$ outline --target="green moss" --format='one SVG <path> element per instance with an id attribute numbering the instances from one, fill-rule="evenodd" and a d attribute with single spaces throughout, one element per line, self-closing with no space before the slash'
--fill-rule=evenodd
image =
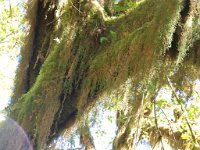
<path id="1" fill-rule="evenodd" d="M 163 57 L 166 51 L 171 45 L 172 37 L 179 19 L 179 15 L 182 4 L 182 0 L 173 1 L 175 0 L 146 0 L 146 1 L 130 12 L 130 13 L 115 20 L 109 20 L 105 23 L 107 28 L 106 33 L 99 36 L 108 38 L 109 42 L 102 44 L 93 42 L 92 37 L 87 35 L 96 27 L 103 25 L 98 15 L 92 14 L 98 20 L 94 20 L 95 18 L 88 18 L 92 20 L 77 31 L 75 24 L 69 25 L 71 21 L 61 23 L 61 29 L 58 29 L 57 33 L 61 43 L 54 42 L 51 48 L 52 50 L 43 65 L 35 83 L 28 93 L 24 94 L 17 105 L 19 120 L 23 120 L 27 116 L 32 116 L 36 119 L 32 119 L 37 126 L 35 131 L 39 133 L 39 141 L 47 136 L 54 120 L 55 121 L 59 122 L 59 116 L 61 112 L 63 116 L 66 116 L 73 110 L 70 107 L 79 111 L 83 109 L 82 106 L 85 106 L 87 102 L 87 98 L 94 99 L 105 91 L 110 92 L 115 88 L 117 88 L 130 77 L 133 78 L 136 85 L 140 85 L 149 84 L 148 79 L 152 79 L 152 76 L 157 72 L 155 70 L 163 65 L 161 60 Z M 66 94 L 68 102 L 60 103 L 60 95 L 62 91 L 65 95 Z M 114 97 L 119 100 L 123 99 L 123 94 L 117 93 Z M 155 87 L 148 87 L 153 91 Z M 67 13 L 65 17 L 71 17 Z M 73 29 L 73 35 L 69 29 Z M 66 109 L 63 104 L 66 103 Z M 34 133 L 33 129 L 29 129 Z M 76 33 L 76 38 L 73 37 Z M 123 89 L 121 93 L 125 92 Z M 142 80 L 148 80 L 145 82 Z M 70 41 L 73 43 L 68 43 Z M 59 114 L 57 118 L 57 113 Z"/>
<path id="2" fill-rule="evenodd" d="M 128 9 L 135 9 L 133 8 L 137 6 L 137 5 L 135 1 L 127 0 L 126 0 L 119 2 L 119 3 L 114 5 L 114 10 L 117 15 L 121 14 L 122 13 L 126 13 L 127 10 L 128 12 Z"/>
<path id="3" fill-rule="evenodd" d="M 130 77 L 135 79 L 134 84 L 141 84 L 144 86 L 150 84 L 151 79 L 154 79 L 158 73 L 157 70 L 161 70 L 164 64 L 163 63 L 165 53 L 171 45 L 173 34 L 175 31 L 176 26 L 179 20 L 179 14 L 181 10 L 182 6 L 182 1 L 166 1 L 158 2 L 162 5 L 156 5 L 157 1 L 147 1 L 133 11 L 130 16 L 107 22 L 110 26 L 107 31 L 106 36 L 110 41 L 111 37 L 109 31 L 114 31 L 117 35 L 117 39 L 113 41 L 110 45 L 104 45 L 99 53 L 92 61 L 90 67 L 91 72 L 96 75 L 97 81 L 100 77 L 105 78 L 103 86 L 103 91 L 108 90 L 107 92 L 112 94 L 112 89 L 118 88 L 125 80 Z M 91 86 L 93 87 L 90 92 L 90 95 L 96 95 L 93 93 L 97 93 L 95 87 L 97 86 Z M 114 96 L 116 100 L 117 99 L 122 99 L 122 97 Z M 148 15 L 145 14 L 148 10 Z"/>
<path id="4" fill-rule="evenodd" d="M 38 135 L 37 139 L 39 147 L 46 142 L 52 124 L 54 120 L 54 116 L 57 112 L 59 108 L 60 104 L 59 97 L 62 90 L 62 86 L 65 73 L 67 67 L 70 63 L 70 58 L 69 60 L 70 52 L 68 51 L 72 50 L 65 44 L 71 45 L 73 40 L 76 28 L 73 30 L 65 30 L 60 33 L 63 33 L 57 37 L 61 38 L 60 43 L 53 41 L 51 47 L 51 51 L 41 68 L 41 69 L 35 83 L 30 90 L 19 99 L 18 98 L 18 102 L 13 104 L 11 113 L 15 113 L 11 116 L 15 116 L 16 120 L 20 121 L 23 126 L 29 133 L 33 133 L 33 135 Z M 30 126 L 30 119 L 32 123 Z"/>
<path id="5" fill-rule="evenodd" d="M 145 44 L 144 51 L 149 54 L 148 50 L 154 50 L 157 56 L 164 53 L 170 46 L 175 28 L 179 18 L 179 14 L 181 9 L 181 3 L 178 1 L 174 1 L 170 2 L 164 0 L 162 5 L 157 5 L 157 8 L 155 10 L 153 9 L 148 13 L 152 14 L 148 17 L 146 17 L 146 8 L 150 9 L 150 6 L 157 3 L 157 1 L 148 1 L 143 3 L 143 5 L 134 11 L 130 14 L 135 17 L 125 18 L 119 22 L 126 22 L 121 25 L 117 26 L 116 35 L 119 29 L 121 33 L 128 32 L 125 38 L 121 40 L 115 41 L 112 45 L 101 52 L 93 61 L 90 67 L 90 69 L 95 71 L 99 68 L 101 68 L 105 65 L 114 62 L 116 58 L 120 59 L 124 55 L 129 52 L 134 57 L 138 55 L 139 58 L 144 54 L 137 52 L 139 47 L 141 50 L 143 44 Z M 143 9 L 142 13 L 141 11 L 137 12 L 138 10 Z M 134 21 L 138 16 L 139 20 Z M 135 53 L 129 51 L 133 51 L 134 49 Z M 132 28 L 129 27 L 132 25 Z M 143 24 L 141 25 L 141 21 Z"/>
<path id="6" fill-rule="evenodd" d="M 41 70 L 36 82 L 29 92 L 23 95 L 20 99 L 18 105 L 21 105 L 20 109 L 19 118 L 20 116 L 22 117 L 25 115 L 29 115 L 34 112 L 32 111 L 37 111 L 41 109 L 41 107 L 35 107 L 37 102 L 37 98 L 40 97 L 40 99 L 44 98 L 46 97 L 42 94 L 46 94 L 46 92 L 43 92 L 41 91 L 48 90 L 49 83 L 51 85 L 53 81 L 55 84 L 55 80 L 59 77 L 57 76 L 63 76 L 63 72 L 64 71 L 65 68 L 60 66 L 60 63 L 63 63 L 61 59 L 58 56 L 61 47 L 58 47 L 55 51 L 54 53 L 53 51 L 45 62 Z M 61 68 L 63 69 L 63 71 L 62 71 L 61 72 Z M 56 88 L 60 89 L 59 87 Z M 58 86 L 60 86 L 59 83 Z M 41 103 L 40 105 L 42 105 Z"/>
<path id="7" fill-rule="evenodd" d="M 100 54 L 95 58 L 91 64 L 90 68 L 93 72 L 94 71 L 99 68 L 103 67 L 103 65 L 108 64 L 109 64 L 114 61 L 115 58 L 119 55 L 119 56 L 122 55 L 128 51 L 130 46 L 131 46 L 136 39 L 136 36 L 140 34 L 141 32 L 141 30 L 136 30 L 135 32 L 130 35 L 125 39 L 118 41 L 117 42 L 112 44 L 111 46 L 106 49 Z"/>
<path id="8" fill-rule="evenodd" d="M 196 3 L 196 7 L 194 9 L 191 4 L 190 8 L 191 6 L 189 13 L 188 11 L 188 15 L 184 24 L 182 24 L 182 33 L 180 37 L 180 39 L 178 45 L 178 49 L 179 53 L 176 62 L 177 65 L 181 64 L 186 56 L 187 56 L 189 49 L 193 46 L 194 42 L 200 39 L 200 28 L 199 26 L 200 14 L 197 13 L 199 12 L 194 11 L 195 9 L 198 10 L 199 9 L 198 4 L 200 7 L 200 2 L 193 2 Z"/>

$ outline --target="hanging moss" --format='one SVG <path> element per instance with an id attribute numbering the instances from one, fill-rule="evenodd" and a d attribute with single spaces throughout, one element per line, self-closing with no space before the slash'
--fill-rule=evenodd
<path id="1" fill-rule="evenodd" d="M 137 24 L 137 20 L 133 20 L 128 24 L 126 20 L 129 20 L 129 16 L 123 20 L 119 20 L 119 22 L 125 22 L 126 28 L 121 24 L 115 22 L 117 25 L 117 27 L 113 27 L 113 29 L 123 29 L 122 33 L 127 32 L 125 36 L 126 38 L 117 41 L 101 51 L 99 55 L 95 57 L 90 66 L 91 72 L 95 72 L 98 70 L 100 70 L 106 74 L 110 74 L 110 78 L 113 78 L 114 74 L 118 73 L 118 80 L 123 80 L 129 76 L 136 71 L 141 72 L 145 70 L 144 74 L 149 71 L 149 70 L 154 63 L 158 63 L 155 60 L 162 56 L 169 47 L 172 39 L 172 36 L 179 18 L 179 14 L 181 9 L 181 1 L 175 1 L 171 2 L 167 1 L 162 1 L 163 5 L 157 5 L 156 9 L 149 12 L 151 14 L 153 14 L 150 20 L 146 19 L 146 15 L 142 16 L 140 12 L 136 9 L 130 14 L 130 18 L 132 19 L 140 13 L 140 19 L 147 21 L 142 25 L 138 27 Z M 156 3 L 156 1 L 148 1 L 141 6 L 149 8 L 149 6 L 154 5 L 151 3 Z M 117 68 L 115 67 L 119 66 L 119 70 L 113 70 L 112 68 Z M 129 68 L 129 70 L 123 70 L 123 68 Z M 120 32 L 115 30 L 117 35 Z M 129 27 L 132 25 L 132 28 Z"/>
<path id="2" fill-rule="evenodd" d="M 182 29 L 180 39 L 178 45 L 178 49 L 179 53 L 177 59 L 177 64 L 178 64 L 182 63 L 185 57 L 186 56 L 189 49 L 193 44 L 193 43 L 197 38 L 198 40 L 199 34 L 199 30 L 198 32 L 199 25 L 197 25 L 197 21 L 200 16 L 198 13 L 199 12 L 194 10 L 197 9 L 199 9 L 198 5 L 200 5 L 200 2 L 196 1 L 186 1 L 186 4 L 184 5 L 189 5 L 189 6 L 188 10 L 182 10 L 189 15 L 186 16 L 188 17 L 183 18 L 184 20 L 182 22 Z"/>
<path id="3" fill-rule="evenodd" d="M 31 89 L 18 100 L 18 102 L 11 107 L 13 115 L 22 123 L 24 128 L 30 133 L 35 144 L 39 148 L 43 148 L 45 143 L 47 143 L 59 134 L 61 130 L 73 125 L 77 118 L 81 117 L 83 110 L 93 102 L 106 90 L 111 91 L 125 82 L 129 78 L 134 78 L 134 85 L 144 85 L 150 82 L 152 78 L 158 74 L 158 70 L 162 68 L 165 60 L 163 59 L 166 52 L 169 48 L 173 39 L 173 34 L 180 18 L 180 14 L 184 0 L 152 0 L 147 0 L 127 14 L 116 19 L 104 20 L 99 16 L 98 11 L 89 10 L 86 6 L 82 8 L 79 3 L 74 2 L 76 9 L 70 3 L 65 10 L 59 25 L 52 35 L 53 40 L 49 48 L 50 52 L 42 65 L 39 73 Z M 106 29 L 97 35 L 92 34 L 94 30 L 103 26 Z M 107 38 L 109 42 L 99 43 L 102 37 Z M 20 92 L 19 97 L 24 92 Z M 140 104 L 139 100 L 136 106 Z M 83 8 L 87 8 L 85 12 Z"/>

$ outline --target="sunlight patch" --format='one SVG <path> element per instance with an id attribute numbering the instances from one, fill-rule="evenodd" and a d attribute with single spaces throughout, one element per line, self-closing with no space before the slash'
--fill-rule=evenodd
<path id="1" fill-rule="evenodd" d="M 0 114 L 0 123 L 3 121 L 5 121 L 5 116 L 2 114 Z"/>

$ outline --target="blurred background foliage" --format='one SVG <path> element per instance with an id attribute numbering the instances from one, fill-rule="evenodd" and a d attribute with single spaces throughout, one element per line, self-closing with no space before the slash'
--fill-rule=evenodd
<path id="1" fill-rule="evenodd" d="M 16 67 L 20 58 L 19 54 L 21 45 L 23 44 L 23 37 L 24 37 L 27 30 L 26 29 L 26 23 L 24 17 L 25 11 L 24 6 L 24 2 L 22 1 L 16 0 L 1 0 L 0 3 L 0 56 L 0 92 L 1 90 L 0 99 L 1 103 L 0 107 L 1 111 L 8 103 L 9 98 L 12 93 L 13 81 L 15 74 Z"/>

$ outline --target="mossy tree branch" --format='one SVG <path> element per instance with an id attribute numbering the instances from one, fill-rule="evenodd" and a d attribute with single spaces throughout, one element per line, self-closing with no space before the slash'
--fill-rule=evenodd
<path id="1" fill-rule="evenodd" d="M 75 126 L 81 118 L 83 113 L 91 106 L 104 91 L 111 91 L 123 83 L 129 78 L 140 77 L 139 80 L 143 85 L 147 85 L 148 81 L 158 75 L 157 70 L 161 70 L 165 60 L 163 59 L 173 40 L 173 34 L 178 23 L 179 23 L 180 13 L 184 5 L 183 0 L 165 0 L 161 1 L 157 0 L 147 0 L 140 5 L 125 16 L 114 19 L 104 20 L 96 12 L 92 12 L 86 0 L 74 0 L 65 7 L 63 15 L 60 18 L 61 24 L 57 27 L 54 21 L 57 8 L 56 0 L 53 4 L 48 1 L 36 0 L 32 9 L 34 16 L 30 21 L 31 25 L 28 42 L 26 43 L 22 52 L 22 60 L 18 70 L 15 88 L 14 100 L 10 107 L 10 114 L 26 129 L 36 149 L 42 149 L 63 130 Z M 104 31 L 93 34 L 94 29 L 100 29 L 103 25 Z M 99 41 L 102 37 L 107 39 L 103 44 Z M 138 80 L 134 80 L 133 86 L 138 84 Z M 38 57 L 42 54 L 43 59 Z M 80 12 L 73 8 L 78 8 Z M 137 108 L 133 111 L 137 112 L 138 107 Z M 46 24 L 53 23 L 50 25 Z"/>

